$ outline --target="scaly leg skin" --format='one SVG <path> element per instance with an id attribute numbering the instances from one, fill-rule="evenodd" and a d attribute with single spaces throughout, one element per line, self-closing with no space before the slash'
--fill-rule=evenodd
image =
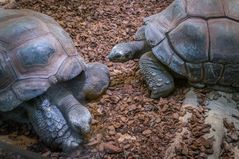
<path id="1" fill-rule="evenodd" d="M 151 98 L 156 98 L 163 97 L 168 95 L 173 91 L 174 87 L 174 82 L 173 78 L 169 73 L 165 67 L 156 59 L 152 53 L 153 52 L 151 52 L 144 54 L 140 59 L 139 63 L 140 67 L 140 70 L 142 73 L 151 92 Z"/>
<path id="2" fill-rule="evenodd" d="M 65 118 L 67 122 L 71 127 L 73 130 L 79 133 L 84 134 L 88 133 L 90 130 L 91 119 L 91 115 L 88 109 L 79 102 L 72 94 L 72 93 L 67 86 L 61 83 L 60 83 L 49 88 L 46 94 L 48 96 L 52 103 L 54 103 L 59 109 Z"/>
<path id="3" fill-rule="evenodd" d="M 85 100 L 85 98 L 95 98 L 102 94 L 105 91 L 109 84 L 109 73 L 108 69 L 105 65 L 97 63 L 93 63 L 87 65 L 86 71 L 77 77 L 72 80 L 65 83 L 62 83 L 55 85 L 48 89 L 45 97 L 39 97 L 37 100 L 38 109 L 33 114 L 31 120 L 35 126 L 34 126 L 40 137 L 45 139 L 47 144 L 53 142 L 57 145 L 58 143 L 64 149 L 70 150 L 77 146 L 81 141 L 77 133 L 84 134 L 88 133 L 90 131 L 91 115 L 87 108 L 82 105 L 79 101 Z M 46 117 L 47 120 L 44 128 L 41 127 L 44 126 L 43 121 Z M 47 136 L 44 134 L 52 134 Z M 57 134 L 58 130 L 60 132 Z M 55 135 L 57 137 L 55 140 Z M 51 102 L 50 104 L 49 99 Z"/>
<path id="4" fill-rule="evenodd" d="M 106 65 L 105 65 L 98 63 L 89 63 L 91 64 L 87 64 L 86 71 L 84 72 L 79 76 L 68 82 L 67 83 L 68 88 L 70 88 L 73 94 L 76 98 L 79 101 L 84 102 L 84 100 L 91 100 L 96 99 L 102 95 L 105 92 L 109 85 L 110 80 L 109 75 L 109 71 Z"/>
<path id="5" fill-rule="evenodd" d="M 54 105 L 52 105 L 47 97 L 48 96 L 43 95 L 41 96 L 36 98 L 32 100 L 26 108 L 27 108 L 29 119 L 32 124 L 34 129 L 43 141 L 44 142 L 48 145 L 53 148 L 61 148 L 64 152 L 70 151 L 74 149 L 79 146 L 79 145 L 82 141 L 79 135 L 71 129 L 72 128 L 68 126 L 68 124 L 63 115 L 58 108 Z"/>

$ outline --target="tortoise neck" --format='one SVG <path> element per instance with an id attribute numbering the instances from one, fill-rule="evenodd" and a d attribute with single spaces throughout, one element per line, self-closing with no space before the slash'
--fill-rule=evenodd
<path id="1" fill-rule="evenodd" d="M 133 41 L 128 43 L 132 46 L 134 53 L 133 58 L 137 58 L 141 57 L 141 55 L 149 51 L 150 51 L 150 47 L 148 45 L 146 41 L 142 40 L 138 41 Z"/>
<path id="2" fill-rule="evenodd" d="M 49 88 L 46 93 L 45 93 L 48 98 L 56 105 L 60 107 L 60 108 L 65 105 L 69 105 L 66 107 L 70 107 L 70 105 L 78 104 L 79 102 L 75 99 L 70 90 L 67 89 L 67 87 L 66 83 L 60 83 L 55 85 L 54 85 Z M 67 102 L 68 104 L 65 103 Z M 64 109 L 63 107 L 62 109 Z"/>

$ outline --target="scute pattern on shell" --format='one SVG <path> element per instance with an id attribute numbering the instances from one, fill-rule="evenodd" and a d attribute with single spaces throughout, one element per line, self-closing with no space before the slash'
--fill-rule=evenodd
<path id="1" fill-rule="evenodd" d="M 16 107 L 24 101 L 29 100 L 44 93 L 53 83 L 70 80 L 78 75 L 85 70 L 85 64 L 81 57 L 77 53 L 75 46 L 69 35 L 56 23 L 54 19 L 46 15 L 28 10 L 8 10 L 0 9 L 0 76 L 0 111 L 10 111 Z"/>
<path id="2" fill-rule="evenodd" d="M 195 63 L 199 63 L 204 62 L 209 60 L 208 56 L 209 36 L 208 35 L 207 22 L 204 20 L 192 18 L 191 18 L 187 20 L 178 25 L 174 30 L 169 33 L 169 39 L 171 42 L 173 47 L 180 57 L 185 61 Z"/>
<path id="3" fill-rule="evenodd" d="M 237 0 L 175 0 L 170 6 L 161 13 L 145 18 L 144 28 L 139 30 L 145 30 L 144 35 L 140 34 L 137 38 L 142 37 L 141 41 L 145 39 L 152 48 L 153 53 L 159 60 L 161 62 L 167 66 L 174 72 L 187 78 L 191 82 L 221 85 L 228 87 L 239 87 L 238 78 L 235 74 L 238 72 L 239 44 L 239 1 Z M 232 78 L 234 80 L 228 80 Z"/>
<path id="4" fill-rule="evenodd" d="M 165 33 L 166 33 L 175 27 L 178 23 L 180 21 L 186 18 L 187 14 L 186 15 L 186 10 L 185 5 L 186 5 L 184 0 L 176 0 L 165 10 L 155 15 L 153 15 L 149 17 L 144 20 L 147 27 L 145 27 L 145 37 L 147 41 L 148 41 L 150 45 L 155 46 L 165 38 Z"/>

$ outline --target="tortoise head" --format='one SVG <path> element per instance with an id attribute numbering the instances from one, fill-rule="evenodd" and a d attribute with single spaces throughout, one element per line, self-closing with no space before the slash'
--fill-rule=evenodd
<path id="1" fill-rule="evenodd" d="M 134 49 L 130 43 L 120 43 L 116 45 L 115 45 L 108 56 L 109 60 L 113 62 L 125 62 L 130 60 L 134 58 L 133 57 L 135 53 Z"/>

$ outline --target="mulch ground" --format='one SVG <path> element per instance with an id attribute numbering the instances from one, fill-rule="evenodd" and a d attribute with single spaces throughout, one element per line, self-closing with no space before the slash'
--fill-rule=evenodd
<path id="1" fill-rule="evenodd" d="M 178 82 L 177 88 L 173 94 L 167 98 L 162 98 L 158 100 L 153 100 L 149 98 L 149 93 L 139 71 L 137 59 L 123 64 L 115 63 L 111 63 L 106 57 L 114 45 L 119 42 L 132 40 L 138 27 L 142 25 L 144 17 L 160 12 L 172 2 L 172 0 L 86 0 L 42 0 L 26 1 L 19 0 L 16 7 L 21 8 L 30 9 L 44 13 L 55 18 L 60 25 L 70 34 L 75 43 L 80 55 L 88 62 L 92 62 L 99 61 L 109 66 L 111 77 L 111 84 L 105 95 L 97 101 L 87 104 L 94 117 L 91 134 L 86 139 L 86 144 L 76 151 L 71 154 L 66 154 L 49 150 L 26 125 L 19 126 L 14 123 L 3 123 L 0 128 L 0 135 L 7 135 L 14 139 L 20 136 L 26 136 L 34 141 L 16 143 L 16 144 L 53 159 L 58 158 L 109 158 L 164 158 L 166 151 L 175 140 L 176 133 L 181 131 L 183 123 L 180 123 L 179 118 L 184 112 L 181 111 L 181 107 L 186 91 L 186 86 Z M 185 142 L 180 145 L 176 146 L 177 150 L 174 158 L 206 158 L 206 154 L 211 154 L 211 144 L 207 142 L 202 138 L 203 133 L 197 133 L 206 128 L 203 124 L 204 118 L 197 115 L 196 111 L 192 121 L 188 126 L 194 132 L 190 138 L 185 135 Z"/>

